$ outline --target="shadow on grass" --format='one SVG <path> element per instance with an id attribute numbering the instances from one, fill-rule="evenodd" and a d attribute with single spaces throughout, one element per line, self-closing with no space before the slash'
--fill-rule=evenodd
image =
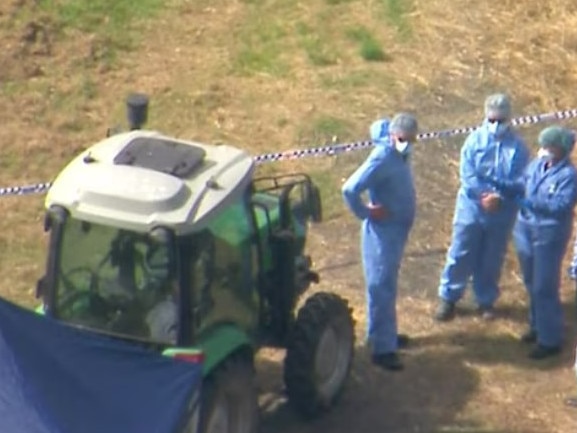
<path id="1" fill-rule="evenodd" d="M 456 415 L 462 412 L 479 385 L 478 373 L 466 364 L 466 354 L 443 351 L 407 351 L 403 356 L 405 370 L 401 372 L 386 372 L 375 368 L 369 363 L 366 348 L 357 348 L 356 358 L 349 383 L 336 407 L 316 420 L 308 421 L 301 419 L 286 400 L 282 391 L 282 364 L 264 360 L 258 366 L 261 388 L 262 433 L 310 433 L 314 432 L 355 433 L 385 432 L 390 433 L 421 432 L 433 433 L 442 432 L 514 433 L 506 430 L 488 430 L 474 420 L 464 420 Z"/>
<path id="2" fill-rule="evenodd" d="M 478 332 L 452 331 L 431 334 L 414 338 L 413 345 L 420 348 L 442 345 L 446 347 L 451 347 L 459 350 L 459 356 L 473 363 L 478 363 L 488 365 L 508 364 L 515 365 L 523 369 L 543 371 L 561 369 L 573 364 L 575 356 L 576 332 L 575 307 L 573 303 L 564 304 L 565 343 L 561 354 L 544 360 L 533 360 L 528 357 L 529 352 L 533 349 L 534 345 L 522 342 L 518 334 L 498 332 L 492 325 L 499 326 L 499 320 L 507 320 L 527 324 L 527 309 L 521 306 L 504 305 L 498 309 L 499 319 Z M 473 309 L 462 309 L 458 315 L 466 320 L 470 320 L 469 316 L 473 316 Z"/>
<path id="3" fill-rule="evenodd" d="M 435 248 L 435 249 L 416 251 L 410 251 L 405 254 L 404 258 L 422 258 L 438 256 L 444 256 L 446 253 L 446 248 Z M 333 263 L 327 265 L 323 267 L 318 270 L 320 272 L 326 272 L 334 270 L 338 270 L 343 269 L 349 267 L 355 266 L 361 263 L 360 259 L 352 259 Z"/>

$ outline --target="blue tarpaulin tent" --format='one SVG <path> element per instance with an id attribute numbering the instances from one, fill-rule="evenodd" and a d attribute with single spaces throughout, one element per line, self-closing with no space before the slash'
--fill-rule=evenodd
<path id="1" fill-rule="evenodd" d="M 0 298 L 0 433 L 177 433 L 183 420 L 185 409 L 200 389 L 202 371 L 200 365 L 175 360 L 130 344 L 69 327 L 52 319 L 43 317 Z"/>

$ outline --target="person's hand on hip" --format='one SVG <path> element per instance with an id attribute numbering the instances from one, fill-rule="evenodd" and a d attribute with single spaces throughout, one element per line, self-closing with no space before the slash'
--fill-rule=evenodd
<path id="1" fill-rule="evenodd" d="M 369 219 L 377 221 L 381 221 L 387 218 L 389 214 L 387 210 L 387 209 L 380 205 L 372 203 L 368 205 L 369 213 Z"/>

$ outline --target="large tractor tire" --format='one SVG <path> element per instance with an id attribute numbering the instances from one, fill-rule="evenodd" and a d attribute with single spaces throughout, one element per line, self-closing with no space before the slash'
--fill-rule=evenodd
<path id="1" fill-rule="evenodd" d="M 348 303 L 336 294 L 320 292 L 310 297 L 299 311 L 288 340 L 284 368 L 284 380 L 289 401 L 298 412 L 308 419 L 316 417 L 326 411 L 335 403 L 342 392 L 349 375 L 353 359 L 355 338 L 354 323 Z"/>
<path id="2" fill-rule="evenodd" d="M 198 433 L 258 433 L 259 424 L 258 395 L 255 384 L 255 374 L 253 362 L 248 356 L 233 356 L 219 367 L 207 378 L 203 384 Z"/>

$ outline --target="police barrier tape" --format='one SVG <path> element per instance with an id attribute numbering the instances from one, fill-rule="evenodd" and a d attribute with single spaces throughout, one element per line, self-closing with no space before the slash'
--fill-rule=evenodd
<path id="1" fill-rule="evenodd" d="M 280 152 L 263 154 L 255 156 L 255 162 L 259 164 L 269 162 L 298 159 L 310 157 L 329 156 L 333 156 L 338 154 L 367 148 L 372 145 L 372 140 L 361 141 L 303 149 L 288 150 Z M 572 109 L 554 112 L 524 116 L 512 119 L 511 123 L 515 126 L 524 126 L 554 120 L 565 120 L 577 117 L 577 109 Z M 51 182 L 40 183 L 21 186 L 8 187 L 0 188 L 0 196 L 27 195 L 44 193 L 50 188 Z M 480 125 L 422 133 L 417 136 L 417 140 L 426 140 L 461 135 L 469 133 L 477 129 Z"/>

